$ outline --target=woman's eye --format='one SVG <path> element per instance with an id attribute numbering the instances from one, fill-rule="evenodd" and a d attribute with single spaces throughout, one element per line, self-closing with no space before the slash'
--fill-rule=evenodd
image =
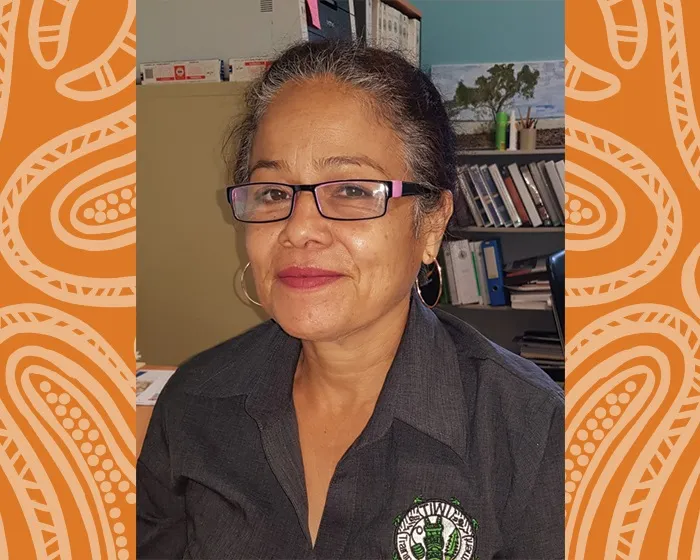
<path id="1" fill-rule="evenodd" d="M 258 194 L 258 198 L 264 202 L 276 202 L 285 200 L 289 197 L 288 193 L 280 189 L 273 188 L 269 188 L 262 191 Z"/>
<path id="2" fill-rule="evenodd" d="M 345 185 L 341 185 L 338 190 L 338 194 L 345 197 L 351 198 L 355 198 L 369 196 L 373 195 L 367 189 L 357 185 L 351 184 L 347 184 Z"/>

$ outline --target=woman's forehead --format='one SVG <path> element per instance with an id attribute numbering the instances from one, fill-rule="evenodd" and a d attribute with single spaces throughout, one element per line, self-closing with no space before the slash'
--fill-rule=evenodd
<path id="1" fill-rule="evenodd" d="M 385 170 L 403 166 L 399 137 L 389 124 L 378 120 L 368 109 L 367 103 L 352 95 L 347 95 L 346 88 L 340 88 L 331 84 L 327 90 L 312 88 L 307 83 L 305 89 L 300 86 L 282 92 L 268 108 L 254 137 L 251 161 L 251 167 L 259 160 L 271 160 L 293 167 L 297 161 L 314 167 L 346 164 L 378 167 Z"/>

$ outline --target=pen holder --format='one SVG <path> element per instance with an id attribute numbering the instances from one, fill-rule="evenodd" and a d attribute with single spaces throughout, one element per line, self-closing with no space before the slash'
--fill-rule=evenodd
<path id="1" fill-rule="evenodd" d="M 536 137 L 537 129 L 533 128 L 524 128 L 519 131 L 519 149 L 525 151 L 534 151 L 536 148 Z"/>

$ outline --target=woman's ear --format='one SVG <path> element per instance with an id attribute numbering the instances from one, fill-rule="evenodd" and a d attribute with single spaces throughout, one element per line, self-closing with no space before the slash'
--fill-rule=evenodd
<path id="1" fill-rule="evenodd" d="M 447 225 L 453 213 L 453 197 L 451 191 L 445 190 L 441 194 L 441 198 L 439 208 L 426 220 L 425 245 L 422 261 L 426 264 L 432 263 L 437 257 Z"/>

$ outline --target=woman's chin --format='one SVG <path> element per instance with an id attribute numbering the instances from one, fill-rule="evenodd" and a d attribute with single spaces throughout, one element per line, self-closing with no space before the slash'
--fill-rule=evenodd
<path id="1" fill-rule="evenodd" d="M 335 305 L 330 308 L 327 304 L 319 302 L 315 303 L 311 302 L 303 305 L 297 302 L 288 301 L 276 303 L 271 311 L 272 317 L 286 333 L 293 337 L 310 341 L 330 341 L 338 339 L 346 329 L 345 327 L 351 322 L 344 305 Z"/>

